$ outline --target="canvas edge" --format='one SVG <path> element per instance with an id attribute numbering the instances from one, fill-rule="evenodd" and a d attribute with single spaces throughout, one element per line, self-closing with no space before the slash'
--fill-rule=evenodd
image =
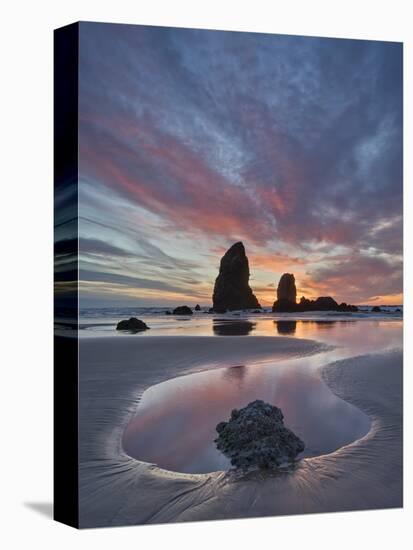
<path id="1" fill-rule="evenodd" d="M 64 319 L 67 324 L 67 337 L 57 327 L 55 322 L 54 339 L 54 420 L 53 424 L 54 444 L 54 473 L 53 477 L 54 507 L 53 516 L 56 521 L 78 528 L 79 524 L 78 426 L 78 167 L 78 110 L 79 24 L 76 23 L 54 30 L 54 210 L 54 257 L 55 261 L 54 278 L 54 321 Z"/>

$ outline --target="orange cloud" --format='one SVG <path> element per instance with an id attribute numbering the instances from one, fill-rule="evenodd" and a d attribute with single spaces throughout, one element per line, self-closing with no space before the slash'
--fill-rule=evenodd
<path id="1" fill-rule="evenodd" d="M 250 268 L 255 269 L 261 269 L 274 272 L 276 274 L 293 268 L 290 266 L 301 266 L 305 265 L 305 261 L 303 259 L 295 257 L 290 257 L 286 255 L 278 254 L 250 254 L 249 257 Z"/>

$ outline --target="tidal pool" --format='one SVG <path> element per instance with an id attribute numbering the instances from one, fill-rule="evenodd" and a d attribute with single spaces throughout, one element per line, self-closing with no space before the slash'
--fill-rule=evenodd
<path id="1" fill-rule="evenodd" d="M 218 422 L 228 419 L 233 408 L 241 408 L 257 398 L 282 408 L 285 424 L 304 441 L 306 449 L 298 458 L 310 457 L 330 453 L 364 436 L 370 429 L 370 419 L 356 407 L 335 396 L 320 377 L 319 367 L 335 360 L 401 345 L 402 323 L 359 321 L 348 323 L 298 324 L 295 328 L 289 320 L 285 326 L 276 325 L 280 334 L 290 333 L 293 329 L 303 336 L 338 346 L 333 350 L 301 358 L 276 360 L 271 358 L 258 362 L 250 362 L 245 365 L 229 365 L 172 379 L 151 387 L 144 392 L 136 413 L 126 428 L 122 441 L 124 449 L 130 456 L 142 461 L 153 463 L 164 469 L 188 473 L 206 473 L 230 468 L 229 460 L 216 449 L 214 442 Z"/>

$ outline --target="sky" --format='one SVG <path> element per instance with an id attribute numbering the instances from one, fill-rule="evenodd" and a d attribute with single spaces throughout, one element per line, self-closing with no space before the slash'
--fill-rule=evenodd
<path id="1" fill-rule="evenodd" d="M 131 306 L 209 305 L 222 254 L 236 241 L 243 241 L 250 264 L 250 285 L 263 306 L 273 304 L 279 279 L 283 272 L 295 273 L 298 297 L 332 296 L 337 300 L 357 304 L 402 304 L 402 45 L 398 43 L 108 24 L 81 23 L 79 55 L 79 175 L 80 297 L 82 307 Z"/>

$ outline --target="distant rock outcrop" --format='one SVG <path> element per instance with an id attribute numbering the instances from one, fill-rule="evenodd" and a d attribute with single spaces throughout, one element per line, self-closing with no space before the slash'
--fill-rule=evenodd
<path id="1" fill-rule="evenodd" d="M 328 311 L 351 312 L 356 312 L 359 310 L 356 306 L 348 304 L 344 302 L 338 304 L 332 297 L 328 296 L 326 297 L 320 297 L 315 300 L 309 300 L 303 297 L 301 299 L 299 305 L 299 311 Z"/>
<path id="2" fill-rule="evenodd" d="M 116 330 L 123 330 L 127 331 L 136 332 L 147 330 L 150 328 L 143 321 L 138 319 L 134 317 L 132 317 L 128 320 L 124 320 L 120 321 L 117 325 Z"/>
<path id="3" fill-rule="evenodd" d="M 244 246 L 242 242 L 236 242 L 224 255 L 221 260 L 219 274 L 216 280 L 213 295 L 213 311 L 220 313 L 228 311 L 247 309 L 255 309 L 261 307 L 257 299 L 253 293 L 249 285 L 249 265 Z"/>
<path id="4" fill-rule="evenodd" d="M 261 400 L 256 400 L 240 410 L 234 409 L 228 422 L 221 422 L 216 427 L 219 436 L 215 439 L 216 447 L 230 459 L 232 465 L 243 470 L 254 468 L 267 469 L 274 469 L 287 462 L 293 461 L 298 454 L 304 450 L 304 443 L 290 430 L 283 424 L 283 413 L 280 409 Z"/>
<path id="5" fill-rule="evenodd" d="M 371 311 L 377 313 L 381 313 L 382 311 L 380 307 L 378 306 L 374 306 Z"/>
<path id="6" fill-rule="evenodd" d="M 179 306 L 174 309 L 173 312 L 174 315 L 193 315 L 193 313 L 192 309 L 185 305 L 183 306 Z"/>
<path id="7" fill-rule="evenodd" d="M 286 273 L 282 275 L 277 288 L 277 300 L 274 302 L 272 310 L 274 312 L 294 312 L 317 311 L 357 312 L 359 310 L 356 306 L 348 304 L 344 302 L 339 304 L 330 296 L 324 297 L 320 297 L 315 300 L 310 300 L 303 297 L 297 305 L 296 300 L 296 292 L 295 279 L 293 274 Z"/>
<path id="8" fill-rule="evenodd" d="M 194 309 L 196 310 L 194 311 L 201 311 L 201 308 L 199 304 L 197 304 Z"/>

